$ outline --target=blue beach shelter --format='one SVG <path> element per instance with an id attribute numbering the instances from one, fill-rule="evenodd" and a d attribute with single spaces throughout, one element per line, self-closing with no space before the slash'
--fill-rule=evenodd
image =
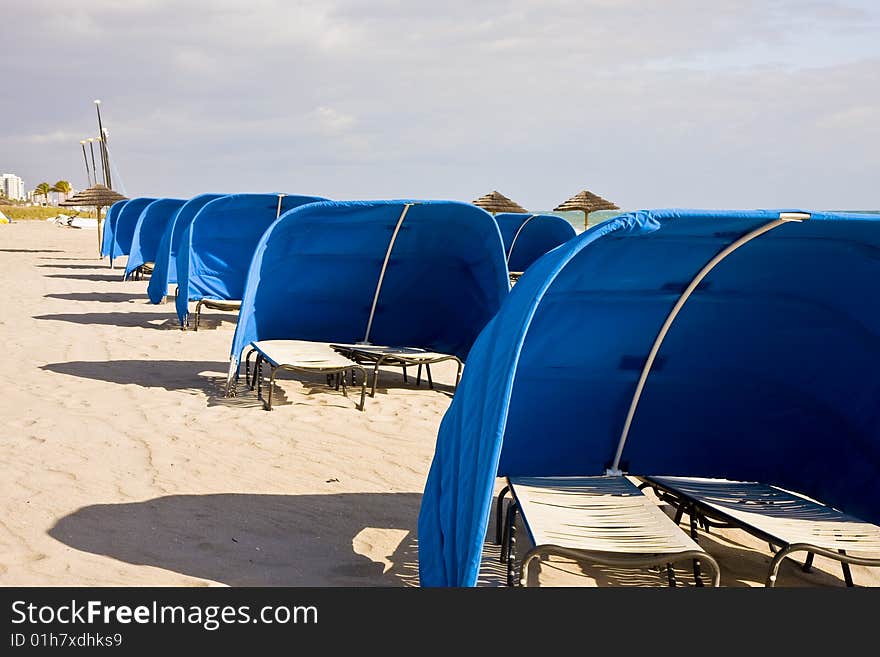
<path id="1" fill-rule="evenodd" d="M 176 256 L 183 235 L 200 209 L 210 201 L 221 198 L 224 194 L 203 194 L 194 197 L 186 202 L 171 218 L 167 225 L 159 243 L 153 269 L 148 285 L 148 296 L 151 303 L 156 304 L 162 303 L 168 292 L 168 286 L 177 282 Z"/>
<path id="2" fill-rule="evenodd" d="M 241 354 L 252 340 L 289 339 L 347 343 L 363 342 L 380 345 L 418 347 L 466 358 L 476 336 L 497 311 L 510 288 L 500 233 L 490 214 L 470 204 L 446 201 L 394 201 L 327 202 L 311 204 L 286 213 L 261 239 L 252 262 L 231 351 L 230 377 L 236 372 Z"/>
<path id="3" fill-rule="evenodd" d="M 544 214 L 500 213 L 494 216 L 501 232 L 510 272 L 523 272 L 536 260 L 547 252 L 574 237 L 576 232 L 573 226 L 562 217 Z"/>
<path id="4" fill-rule="evenodd" d="M 122 208 L 130 201 L 127 200 L 120 200 L 113 204 L 107 211 L 103 224 L 103 229 L 101 251 L 101 257 L 111 256 L 113 245 L 115 226 Z"/>
<path id="5" fill-rule="evenodd" d="M 209 201 L 200 209 L 182 235 L 176 259 L 176 266 L 179 291 L 176 300 L 177 314 L 182 326 L 186 324 L 188 302 L 203 299 L 228 300 L 242 300 L 246 278 L 254 251 L 264 232 L 287 210 L 306 204 L 326 200 L 318 197 L 277 194 L 233 194 Z"/>
<path id="6" fill-rule="evenodd" d="M 769 483 L 805 494 L 870 522 L 880 522 L 880 499 L 875 490 L 880 471 L 880 321 L 880 221 L 868 215 L 766 211 L 697 211 L 657 210 L 626 214 L 600 224 L 539 259 L 519 280 L 497 315 L 476 340 L 458 391 L 441 425 L 419 516 L 419 563 L 423 586 L 472 586 L 476 582 L 496 476 L 600 475 L 609 472 L 725 478 Z"/>
<path id="7" fill-rule="evenodd" d="M 167 227 L 172 221 L 178 210 L 187 202 L 183 199 L 162 198 L 150 203 L 142 212 L 135 227 L 130 251 L 126 266 L 125 277 L 129 276 L 134 270 L 146 263 L 155 261 L 161 239 Z"/>
<path id="8" fill-rule="evenodd" d="M 143 210 L 157 199 L 149 197 L 137 197 L 128 201 L 121 209 L 113 226 L 113 237 L 111 245 L 111 260 L 118 256 L 129 255 L 137 223 Z"/>

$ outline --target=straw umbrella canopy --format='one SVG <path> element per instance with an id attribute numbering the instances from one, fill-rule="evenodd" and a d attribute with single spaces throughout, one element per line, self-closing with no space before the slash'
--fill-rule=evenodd
<path id="1" fill-rule="evenodd" d="M 102 184 L 97 184 L 79 192 L 65 201 L 58 205 L 67 207 L 74 206 L 92 206 L 96 207 L 98 228 L 97 232 L 98 236 L 98 251 L 100 255 L 102 239 L 102 221 L 101 210 L 121 200 L 127 200 L 127 198 Z"/>
<path id="2" fill-rule="evenodd" d="M 494 216 L 497 212 L 527 213 L 527 210 L 498 191 L 494 191 L 481 197 L 473 202 L 473 204 L 489 212 Z"/>
<path id="3" fill-rule="evenodd" d="M 587 190 L 583 190 L 566 201 L 557 206 L 553 211 L 567 211 L 576 210 L 584 212 L 584 228 L 587 228 L 589 213 L 600 210 L 616 210 L 620 209 L 617 205 Z"/>

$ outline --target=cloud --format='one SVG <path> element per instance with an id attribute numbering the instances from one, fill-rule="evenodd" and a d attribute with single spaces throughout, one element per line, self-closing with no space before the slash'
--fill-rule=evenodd
<path id="1" fill-rule="evenodd" d="M 325 134 L 334 136 L 344 134 L 349 132 L 356 126 L 356 121 L 354 117 L 330 107 L 320 106 L 313 111 L 311 116 L 315 123 L 318 130 Z"/>
<path id="2" fill-rule="evenodd" d="M 78 140 L 96 132 L 92 98 L 100 97 L 115 160 L 132 193 L 188 195 L 227 184 L 239 190 L 284 189 L 333 197 L 422 196 L 470 200 L 496 187 L 532 209 L 548 208 L 585 186 L 627 208 L 672 205 L 714 206 L 878 204 L 866 171 L 878 166 L 876 107 L 880 106 L 880 10 L 870 2 L 814 2 L 742 0 L 644 2 L 640 0 L 499 0 L 401 3 L 395 0 L 261 1 L 136 2 L 32 0 L 0 23 L 8 68 L 19 72 L 15 97 L 0 97 L 0 109 L 9 132 L 0 137 L 3 164 L 28 178 L 73 177 L 82 168 Z"/>

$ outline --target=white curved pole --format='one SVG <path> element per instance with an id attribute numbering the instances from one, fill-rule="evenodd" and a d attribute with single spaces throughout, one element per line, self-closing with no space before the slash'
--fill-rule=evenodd
<path id="1" fill-rule="evenodd" d="M 398 233 L 412 203 L 406 203 L 404 207 L 395 227 L 388 245 L 376 288 L 368 321 L 363 341 L 357 344 L 370 344 L 369 339 L 374 316 L 387 267 Z"/>
<path id="2" fill-rule="evenodd" d="M 530 221 L 539 215 L 533 214 L 524 221 L 518 229 L 511 243 L 511 245 L 506 256 L 506 261 L 509 262 L 510 255 L 512 254 L 514 246 L 520 234 L 524 228 Z"/>
<path id="3" fill-rule="evenodd" d="M 757 228 L 733 242 L 713 257 L 696 275 L 681 295 L 669 313 L 654 342 L 644 365 L 631 402 L 619 441 L 612 466 L 606 473 L 610 475 L 621 475 L 620 464 L 624 447 L 647 379 L 657 355 L 667 334 L 680 311 L 696 288 L 709 273 L 723 260 L 743 245 L 785 223 L 807 219 L 809 215 L 794 213 L 781 213 L 779 217 Z"/>

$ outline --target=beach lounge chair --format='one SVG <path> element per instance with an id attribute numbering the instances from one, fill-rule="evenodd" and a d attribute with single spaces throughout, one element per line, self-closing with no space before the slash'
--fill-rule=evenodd
<path id="1" fill-rule="evenodd" d="M 583 477 L 508 477 L 506 487 L 499 493 L 497 508 L 497 542 L 501 544 L 501 560 L 507 562 L 508 586 L 526 583 L 530 565 L 545 556 L 555 555 L 570 558 L 578 562 L 632 568 L 660 566 L 666 568 L 669 585 L 676 586 L 673 563 L 693 560 L 697 585 L 702 586 L 698 565 L 708 564 L 712 571 L 712 586 L 719 586 L 720 572 L 717 562 L 691 538 L 658 506 L 625 476 L 588 476 Z M 517 513 L 532 546 L 522 557 L 519 578 L 515 576 L 514 551 Z M 508 490 L 513 497 L 507 508 L 506 521 L 502 524 L 503 499 Z"/>
<path id="2" fill-rule="evenodd" d="M 194 331 L 198 331 L 200 322 L 201 308 L 205 308 L 222 311 L 238 311 L 241 306 L 241 300 L 225 300 L 202 298 L 197 303 L 195 309 L 195 318 L 193 328 Z M 178 295 L 176 291 L 175 298 Z M 182 328 L 186 328 L 184 325 Z"/>
<path id="3" fill-rule="evenodd" d="M 765 584 L 769 587 L 775 586 L 781 562 L 794 553 L 807 552 L 803 570 L 809 572 L 815 554 L 840 561 L 846 585 L 853 586 L 850 564 L 880 567 L 880 527 L 856 518 L 804 496 L 768 484 L 720 479 L 659 476 L 640 477 L 646 484 L 654 488 L 662 500 L 669 502 L 676 508 L 678 520 L 685 512 L 691 516 L 692 535 L 696 537 L 696 525 L 700 524 L 707 530 L 711 527 L 735 527 L 769 543 L 773 555 Z"/>
<path id="4" fill-rule="evenodd" d="M 267 340 L 250 343 L 251 349 L 245 357 L 247 380 L 251 387 L 256 387 L 258 397 L 262 400 L 262 364 L 267 363 L 270 369 L 267 399 L 263 401 L 265 410 L 272 410 L 272 395 L 276 376 L 279 369 L 307 373 L 320 373 L 328 375 L 328 384 L 335 377 L 336 388 L 342 387 L 343 395 L 347 397 L 345 373 L 349 373 L 353 386 L 355 382 L 355 371 L 360 372 L 362 376 L 359 410 L 364 411 L 367 377 L 366 370 L 356 362 L 338 353 L 326 343 L 296 340 Z M 250 377 L 249 360 L 251 353 L 256 355 L 253 376 Z"/>
<path id="5" fill-rule="evenodd" d="M 371 397 L 375 397 L 379 373 L 379 367 L 383 365 L 402 368 L 404 381 L 407 382 L 407 366 L 417 366 L 416 386 L 420 385 L 423 365 L 426 371 L 427 380 L 430 388 L 434 389 L 430 365 L 450 360 L 457 361 L 457 372 L 454 389 L 456 389 L 460 380 L 463 366 L 463 362 L 457 357 L 453 355 L 427 351 L 423 349 L 412 347 L 395 347 L 361 344 L 333 344 L 332 347 L 340 353 L 359 363 L 373 366 L 373 371 L 371 389 Z"/>

